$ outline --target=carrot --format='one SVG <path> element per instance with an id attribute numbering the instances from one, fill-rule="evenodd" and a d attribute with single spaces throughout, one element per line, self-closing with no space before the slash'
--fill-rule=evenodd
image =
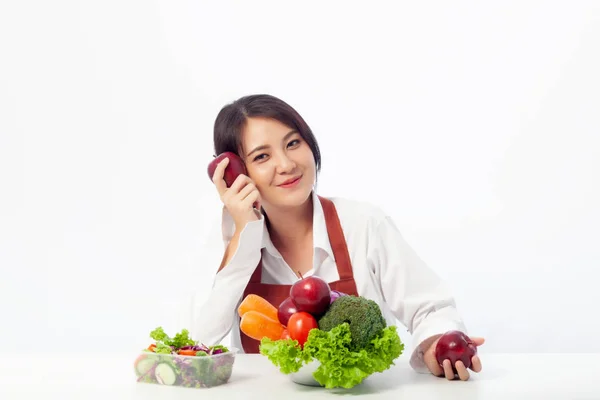
<path id="1" fill-rule="evenodd" d="M 265 299 L 260 296 L 253 294 L 248 294 L 242 302 L 238 308 L 238 313 L 240 317 L 244 317 L 242 316 L 249 311 L 256 311 L 264 315 L 273 320 L 278 321 L 278 309 L 270 303 Z"/>
<path id="2" fill-rule="evenodd" d="M 153 352 L 155 351 L 156 346 L 155 344 L 151 344 L 147 349 Z"/>
<path id="3" fill-rule="evenodd" d="M 181 355 L 195 356 L 197 352 L 193 350 L 179 350 L 178 354 Z"/>
<path id="4" fill-rule="evenodd" d="M 243 333 L 252 338 L 260 341 L 263 337 L 267 337 L 273 340 L 278 340 L 280 339 L 285 328 L 278 320 L 274 320 L 263 314 L 257 311 L 251 310 L 244 313 L 240 322 L 240 328 Z"/>

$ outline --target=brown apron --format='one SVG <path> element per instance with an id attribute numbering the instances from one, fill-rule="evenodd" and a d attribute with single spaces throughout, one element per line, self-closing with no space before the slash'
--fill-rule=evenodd
<path id="1" fill-rule="evenodd" d="M 323 208 L 326 222 L 327 231 L 337 267 L 340 279 L 337 281 L 329 283 L 331 290 L 336 290 L 351 295 L 359 296 L 357 290 L 353 275 L 349 253 L 340 222 L 334 205 L 331 200 L 318 196 Z M 290 295 L 291 285 L 267 284 L 261 283 L 262 269 L 262 259 L 254 272 L 244 292 L 243 298 L 250 294 L 255 294 L 262 297 L 277 307 Z M 260 342 L 247 336 L 240 329 L 240 336 L 242 345 L 245 353 L 259 353 L 259 346 Z"/>

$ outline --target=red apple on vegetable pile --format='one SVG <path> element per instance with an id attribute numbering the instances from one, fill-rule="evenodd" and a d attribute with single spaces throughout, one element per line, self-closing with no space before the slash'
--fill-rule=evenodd
<path id="1" fill-rule="evenodd" d="M 451 361 L 452 367 L 455 373 L 457 373 L 455 364 L 458 360 L 462 361 L 466 368 L 471 367 L 471 358 L 477 354 L 477 348 L 474 342 L 465 334 L 459 331 L 454 330 L 447 332 L 439 338 L 435 351 L 436 359 L 440 366 L 443 366 L 443 360 L 448 359 Z"/>
<path id="2" fill-rule="evenodd" d="M 296 306 L 290 297 L 288 297 L 279 305 L 278 312 L 278 320 L 282 325 L 287 326 L 289 319 L 294 313 L 299 312 Z"/>
<path id="3" fill-rule="evenodd" d="M 225 158 L 229 158 L 229 163 L 226 168 L 224 172 L 224 179 L 226 183 L 227 187 L 230 187 L 238 176 L 238 175 L 242 174 L 247 175 L 247 171 L 244 163 L 242 159 L 236 154 L 232 152 L 224 152 L 217 156 L 209 163 L 208 168 L 208 174 L 210 179 L 213 179 L 214 172 L 218 164 Z"/>
<path id="4" fill-rule="evenodd" d="M 301 279 L 293 284 L 290 291 L 290 297 L 299 312 L 306 312 L 316 317 L 320 316 L 326 312 L 331 302 L 330 288 L 327 282 L 320 278 L 315 276 L 312 276 Z"/>

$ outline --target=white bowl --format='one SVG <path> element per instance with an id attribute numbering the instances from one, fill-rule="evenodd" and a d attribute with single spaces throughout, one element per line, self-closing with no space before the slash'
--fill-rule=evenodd
<path id="1" fill-rule="evenodd" d="M 323 386 L 314 379 L 313 374 L 320 365 L 320 363 L 318 360 L 314 360 L 309 363 L 301 367 L 298 372 L 290 374 L 290 379 L 294 382 L 301 385 L 322 387 Z"/>
<path id="2" fill-rule="evenodd" d="M 289 374 L 290 378 L 294 383 L 302 385 L 320 387 L 324 386 L 317 382 L 313 376 L 313 373 L 317 370 L 321 363 L 317 360 L 314 360 L 309 363 L 301 367 L 298 372 Z M 369 379 L 369 375 L 361 381 L 361 385 L 365 380 Z"/>

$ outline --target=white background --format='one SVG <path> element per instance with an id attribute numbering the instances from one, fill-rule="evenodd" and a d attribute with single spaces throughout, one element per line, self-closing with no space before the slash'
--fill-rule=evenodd
<path id="1" fill-rule="evenodd" d="M 3 350 L 83 352 L 88 348 L 135 352 L 149 343 L 149 332 L 161 324 L 170 334 L 184 327 L 186 298 L 192 290 L 209 289 L 216 266 L 206 260 L 222 256 L 220 247 L 209 255 L 203 248 L 209 230 L 220 215 L 220 203 L 205 170 L 212 156 L 212 124 L 221 106 L 247 93 L 270 93 L 287 101 L 303 115 L 317 135 L 324 157 L 318 193 L 372 201 L 391 214 L 405 237 L 427 263 L 449 282 L 471 333 L 486 338 L 485 352 L 600 352 L 598 269 L 600 265 L 600 3 L 595 1 L 421 2 L 321 2 L 121 0 L 117 1 L 3 1 L 0 6 L 0 337 Z"/>

